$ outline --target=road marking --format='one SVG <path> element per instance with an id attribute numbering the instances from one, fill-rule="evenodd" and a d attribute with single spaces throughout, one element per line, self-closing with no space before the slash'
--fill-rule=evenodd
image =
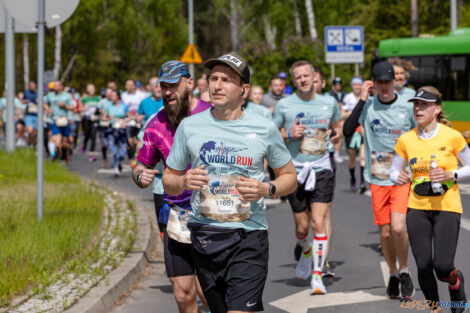
<path id="1" fill-rule="evenodd" d="M 470 231 L 470 219 L 469 219 L 462 217 L 461 218 L 461 228 L 463 228 L 467 230 L 468 231 Z"/>
<path id="2" fill-rule="evenodd" d="M 114 175 L 114 169 L 112 168 L 101 168 L 95 173 L 100 174 L 105 174 Z M 122 165 L 122 169 L 121 173 L 126 173 L 131 172 L 131 167 L 128 165 Z"/>
<path id="3" fill-rule="evenodd" d="M 390 272 L 387 264 L 386 261 L 381 261 L 380 264 L 381 269 L 383 277 L 384 283 L 384 284 L 387 288 L 388 285 L 388 283 L 390 276 Z"/>
<path id="4" fill-rule="evenodd" d="M 379 301 L 388 299 L 382 295 L 374 295 L 361 290 L 362 291 L 346 292 L 341 292 L 329 293 L 325 295 L 320 295 L 310 296 L 310 290 L 305 290 L 294 294 L 274 301 L 269 304 L 290 313 L 307 313 L 309 309 L 333 306 Z"/>

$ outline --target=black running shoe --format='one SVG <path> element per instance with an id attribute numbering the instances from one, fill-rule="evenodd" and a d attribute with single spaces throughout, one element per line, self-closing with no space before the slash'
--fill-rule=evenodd
<path id="1" fill-rule="evenodd" d="M 390 277 L 387 289 L 387 297 L 388 295 L 390 299 L 394 299 L 398 297 L 400 292 L 399 290 L 399 286 L 400 280 L 398 277 L 394 276 L 390 276 Z"/>
<path id="2" fill-rule="evenodd" d="M 449 287 L 450 298 L 453 304 L 454 303 L 461 303 L 463 307 L 451 308 L 451 312 L 454 313 L 459 313 L 464 312 L 465 308 L 465 304 L 467 301 L 464 288 L 464 279 L 463 274 L 459 271 L 457 271 L 457 275 L 460 282 L 459 287 L 456 289 L 450 289 Z"/>
<path id="3" fill-rule="evenodd" d="M 415 290 L 410 276 L 409 273 L 401 273 L 400 276 L 401 294 L 403 299 L 405 300 L 409 300 L 414 294 Z"/>
<path id="4" fill-rule="evenodd" d="M 302 249 L 300 245 L 300 244 L 297 243 L 294 250 L 294 257 L 296 262 L 298 262 L 300 259 L 302 251 Z"/>

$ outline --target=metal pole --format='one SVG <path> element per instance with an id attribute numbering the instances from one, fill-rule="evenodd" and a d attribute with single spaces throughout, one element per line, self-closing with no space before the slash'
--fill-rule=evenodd
<path id="1" fill-rule="evenodd" d="M 234 51 L 238 51 L 238 12 L 237 7 L 238 1 L 234 0 L 231 0 L 230 5 L 231 3 L 231 32 L 232 50 Z"/>
<path id="2" fill-rule="evenodd" d="M 359 76 L 359 63 L 356 63 L 354 64 L 355 68 L 355 76 Z"/>
<path id="3" fill-rule="evenodd" d="M 333 82 L 333 80 L 335 77 L 335 64 L 333 63 L 330 64 L 331 74 L 331 82 Z"/>
<path id="4" fill-rule="evenodd" d="M 450 18 L 451 26 L 450 24 L 451 30 L 455 30 L 457 27 L 457 0 L 451 0 L 450 3 Z"/>
<path id="5" fill-rule="evenodd" d="M 189 23 L 188 32 L 188 38 L 189 44 L 194 44 L 193 33 L 194 33 L 193 29 L 194 25 L 193 12 L 194 8 L 193 7 L 193 0 L 188 0 L 188 25 Z M 194 79 L 194 64 L 190 63 L 192 64 L 189 64 L 189 69 L 191 77 Z"/>
<path id="6" fill-rule="evenodd" d="M 44 153 L 44 129 L 43 124 L 44 112 L 43 95 L 44 91 L 43 86 L 44 64 L 45 18 L 45 0 L 38 0 L 38 21 L 37 25 L 38 29 L 38 49 L 37 58 L 38 67 L 37 71 L 38 95 L 37 99 L 38 105 L 38 126 L 37 149 L 37 217 L 40 222 L 43 216 L 43 189 L 44 167 L 43 161 Z"/>
<path id="7" fill-rule="evenodd" d="M 5 8 L 6 31 L 5 34 L 5 69 L 6 75 L 5 79 L 6 99 L 7 106 L 6 109 L 7 116 L 6 125 L 6 150 L 12 153 L 15 149 L 15 120 L 14 122 L 15 110 L 14 102 L 15 96 L 15 75 L 14 44 L 14 22 L 13 18 Z"/>

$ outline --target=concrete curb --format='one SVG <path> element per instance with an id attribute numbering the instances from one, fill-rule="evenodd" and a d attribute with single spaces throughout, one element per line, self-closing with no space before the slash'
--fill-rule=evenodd
<path id="1" fill-rule="evenodd" d="M 91 289 L 88 293 L 75 304 L 64 312 L 69 313 L 106 313 L 112 308 L 116 300 L 129 288 L 132 283 L 136 282 L 150 259 L 155 240 L 149 218 L 145 212 L 143 206 L 138 202 L 134 201 L 137 218 L 137 235 L 131 251 L 123 260 L 120 265 L 96 286 Z"/>

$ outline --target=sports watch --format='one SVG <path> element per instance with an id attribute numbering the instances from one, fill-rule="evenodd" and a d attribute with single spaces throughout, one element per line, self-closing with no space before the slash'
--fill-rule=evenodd
<path id="1" fill-rule="evenodd" d="M 269 182 L 268 181 L 269 187 L 269 196 L 273 196 L 274 195 L 276 191 L 276 187 L 273 183 Z"/>

